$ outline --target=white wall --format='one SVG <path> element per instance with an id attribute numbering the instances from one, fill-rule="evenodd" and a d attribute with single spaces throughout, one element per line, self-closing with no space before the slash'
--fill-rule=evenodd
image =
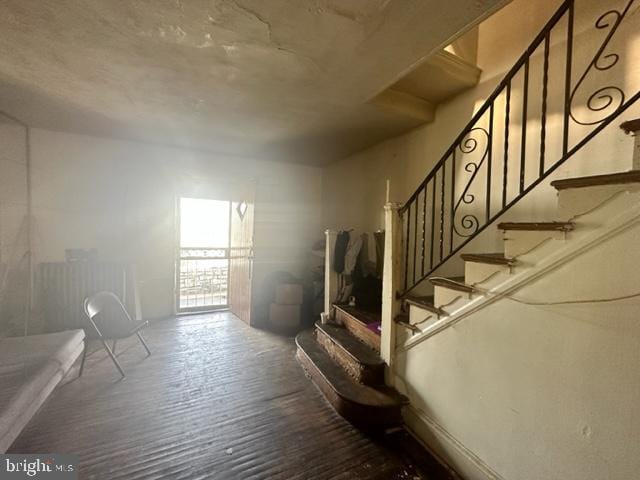
<path id="1" fill-rule="evenodd" d="M 323 223 L 326 228 L 354 228 L 362 230 L 374 230 L 382 227 L 382 209 L 385 199 L 385 181 L 391 180 L 391 201 L 405 202 L 453 141 L 560 4 L 554 0 L 515 0 L 506 7 L 480 25 L 478 36 L 478 63 L 483 72 L 478 86 L 439 106 L 434 122 L 332 164 L 324 169 L 323 184 L 324 207 Z M 585 114 L 584 106 L 589 94 L 606 85 L 620 85 L 630 96 L 640 88 L 640 65 L 635 60 L 640 49 L 640 34 L 637 28 L 638 7 L 636 3 L 605 52 L 620 54 L 620 61 L 613 69 L 602 72 L 592 71 L 575 97 L 574 109 L 580 116 Z M 566 163 L 552 178 L 627 170 L 632 143 L 617 127 L 624 120 L 640 116 L 640 103 L 629 110 Z M 598 16 L 609 9 L 623 7 L 627 1 L 615 0 L 604 4 L 597 0 L 577 0 L 573 82 L 583 72 L 603 40 L 606 30 L 596 30 L 593 25 Z M 564 62 L 563 23 L 552 37 L 547 136 L 547 158 L 549 163 L 559 158 L 559 134 L 562 124 L 562 94 L 563 80 L 561 69 Z M 531 63 L 531 77 L 528 114 L 527 171 L 536 172 L 539 153 L 539 127 L 541 86 L 541 49 Z M 552 216 L 555 192 L 545 183 L 505 215 L 504 220 L 515 219 L 542 220 Z M 521 112 L 518 105 L 522 92 L 521 83 L 514 82 L 512 99 L 510 157 L 514 165 L 519 163 Z M 475 250 L 494 251 L 499 245 L 499 236 L 495 229 L 490 229 L 471 246 Z M 571 139 L 574 144 L 585 132 L 578 125 L 572 125 Z M 501 165 L 494 163 L 494 186 L 501 182 Z M 511 167 L 509 179 L 517 184 L 518 171 Z M 461 185 L 469 175 L 464 173 L 458 180 Z M 484 185 L 481 174 L 475 182 Z M 479 188 L 478 198 L 483 199 L 484 192 Z M 500 99 L 497 106 L 504 106 L 504 99 Z M 497 148 L 502 140 L 496 138 Z"/>
<path id="2" fill-rule="evenodd" d="M 174 295 L 175 200 L 178 196 L 188 196 L 225 199 L 238 186 L 248 181 L 256 181 L 254 299 L 258 298 L 263 279 L 270 271 L 285 270 L 297 275 L 304 273 L 308 249 L 321 234 L 319 222 L 321 186 L 320 170 L 316 168 L 236 158 L 226 158 L 204 153 L 123 141 L 34 129 L 32 136 L 32 185 L 35 262 L 63 260 L 66 248 L 97 248 L 101 258 L 136 263 L 141 288 L 142 314 L 146 319 L 172 314 Z M 256 317 L 256 324 L 264 320 Z"/>
<path id="3" fill-rule="evenodd" d="M 554 305 L 527 305 L 505 298 L 491 302 L 448 328 L 405 350 L 400 348 L 394 364 L 398 387 L 412 400 L 406 417 L 412 429 L 469 480 L 503 479 L 508 480 L 624 480 L 638 477 L 640 462 L 640 377 L 637 367 L 640 361 L 640 297 L 608 303 L 602 302 Z M 638 189 L 634 194 L 620 197 L 617 202 L 604 202 L 606 212 L 593 217 L 577 219 L 580 231 L 594 231 L 601 239 L 584 250 L 571 246 L 570 257 L 565 257 L 544 275 L 537 277 L 510 295 L 522 301 L 551 303 L 613 298 L 640 293 L 640 251 L 637 240 L 640 230 Z M 555 249 L 564 248 L 560 239 L 538 255 L 534 252 L 523 260 L 522 271 L 546 261 Z M 618 215 L 628 216 L 622 221 L 615 220 Z M 589 205 L 588 198 L 578 205 Z"/>
<path id="4" fill-rule="evenodd" d="M 0 279 L 0 336 L 22 334 L 26 319 L 28 296 L 28 252 L 29 248 L 27 230 L 27 169 L 26 146 L 26 128 L 0 115 Z"/>

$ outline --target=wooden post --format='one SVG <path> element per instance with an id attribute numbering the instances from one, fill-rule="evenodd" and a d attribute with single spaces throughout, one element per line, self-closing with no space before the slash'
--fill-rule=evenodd
<path id="1" fill-rule="evenodd" d="M 640 170 L 640 119 L 634 119 L 636 120 L 625 121 L 620 127 L 628 134 L 632 134 L 635 138 L 633 154 L 632 161 L 632 170 Z"/>
<path id="2" fill-rule="evenodd" d="M 401 230 L 401 218 L 398 211 L 401 205 L 396 203 L 387 203 L 384 208 L 385 212 L 385 235 L 383 280 L 382 295 L 381 356 L 390 368 L 393 364 L 396 339 L 396 325 L 394 320 L 400 311 L 400 302 L 395 295 L 400 288 L 400 283 L 402 276 L 402 260 L 401 247 L 402 243 Z"/>
<path id="3" fill-rule="evenodd" d="M 325 266 L 324 289 L 324 313 L 331 316 L 332 305 L 337 297 L 338 291 L 338 274 L 333 270 L 335 246 L 338 232 L 329 230 L 325 230 L 326 241 L 325 254 Z"/>

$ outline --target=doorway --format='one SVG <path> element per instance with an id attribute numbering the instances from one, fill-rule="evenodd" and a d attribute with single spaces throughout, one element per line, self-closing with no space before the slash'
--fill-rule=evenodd
<path id="1" fill-rule="evenodd" d="M 181 197 L 178 201 L 178 243 L 176 263 L 176 304 L 178 313 L 203 312 L 229 307 L 230 233 L 231 202 L 227 201 Z"/>

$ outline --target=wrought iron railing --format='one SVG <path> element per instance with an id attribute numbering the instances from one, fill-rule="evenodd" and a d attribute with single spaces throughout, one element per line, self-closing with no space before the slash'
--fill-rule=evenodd
<path id="1" fill-rule="evenodd" d="M 183 312 L 207 310 L 228 306 L 229 267 L 230 248 L 192 247 L 181 247 L 178 268 L 178 311 Z"/>
<path id="2" fill-rule="evenodd" d="M 611 9 L 602 14 L 595 22 L 596 29 L 606 32 L 595 54 L 577 80 L 573 82 L 575 47 L 575 0 L 566 0 L 472 118 L 400 211 L 403 231 L 404 266 L 404 285 L 400 295 L 406 295 L 580 149 L 640 97 L 640 90 L 627 98 L 623 88 L 616 85 L 592 87 L 591 73 L 612 69 L 620 60 L 619 54 L 605 52 L 612 38 L 627 15 L 635 0 L 631 0 L 620 10 Z M 584 99 L 583 108 L 576 106 L 578 98 Z M 593 87 L 595 91 L 585 95 Z"/>

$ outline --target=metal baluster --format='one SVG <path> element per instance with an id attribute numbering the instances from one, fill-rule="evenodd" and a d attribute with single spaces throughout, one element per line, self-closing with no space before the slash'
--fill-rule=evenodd
<path id="1" fill-rule="evenodd" d="M 506 86 L 506 96 L 505 129 L 504 154 L 503 177 L 503 182 L 502 203 L 503 209 L 506 205 L 507 201 L 507 186 L 508 164 L 509 136 L 510 111 L 511 91 L 511 81 L 509 81 Z"/>
<path id="2" fill-rule="evenodd" d="M 524 190 L 525 178 L 526 154 L 527 123 L 528 107 L 529 72 L 529 66 L 530 64 L 529 57 L 526 58 L 524 69 L 523 101 L 522 124 L 521 126 L 522 130 L 520 172 L 520 181 L 519 190 L 521 194 Z"/>
<path id="3" fill-rule="evenodd" d="M 431 205 L 432 209 L 431 216 L 431 230 L 430 235 L 431 233 L 430 256 L 430 271 L 433 267 L 434 258 L 435 238 L 435 213 L 436 191 L 436 187 L 435 176 L 434 174 L 432 189 L 432 201 Z"/>
<path id="4" fill-rule="evenodd" d="M 541 177 L 544 173 L 545 167 L 546 139 L 546 123 L 547 107 L 548 85 L 549 58 L 550 34 L 548 31 L 545 36 L 544 53 L 543 78 L 542 104 L 541 121 L 541 138 L 540 155 L 539 174 Z"/>
<path id="5" fill-rule="evenodd" d="M 455 215 L 454 208 L 455 184 L 456 158 L 456 149 L 454 148 L 452 155 L 452 162 L 451 185 L 451 190 L 450 213 L 450 247 L 449 251 L 453 250 L 454 224 Z"/>
<path id="6" fill-rule="evenodd" d="M 486 222 L 488 223 L 490 218 L 491 204 L 491 187 L 492 155 L 493 133 L 494 107 L 493 101 L 490 106 L 489 117 L 489 128 L 487 162 L 487 182 L 486 205 Z"/>
<path id="7" fill-rule="evenodd" d="M 425 184 L 423 192 L 423 202 L 422 221 L 423 225 L 422 234 L 421 257 L 421 277 L 424 277 L 425 250 L 426 225 L 426 220 L 427 198 L 427 187 Z"/>
<path id="8" fill-rule="evenodd" d="M 405 280 L 404 285 L 405 283 L 405 288 L 408 288 L 408 262 L 409 242 L 410 224 L 410 220 L 411 204 L 409 204 L 408 209 L 406 215 L 406 219 L 407 227 L 406 231 L 405 254 L 405 268 L 404 272 Z"/>
<path id="9" fill-rule="evenodd" d="M 445 189 L 446 163 L 446 160 L 442 165 L 441 191 L 440 206 L 440 237 L 439 241 L 440 253 L 440 262 L 443 258 L 444 240 L 444 211 Z"/>
<path id="10" fill-rule="evenodd" d="M 568 149 L 571 100 L 571 72 L 572 66 L 573 44 L 574 11 L 574 3 L 573 0 L 569 2 L 567 26 L 567 50 L 566 61 L 565 84 L 564 115 L 563 142 L 563 156 L 567 155 Z"/>
<path id="11" fill-rule="evenodd" d="M 418 214 L 418 197 L 416 197 L 415 204 L 414 221 L 415 225 L 414 230 L 414 243 L 412 263 L 413 264 L 412 271 L 413 282 L 415 285 L 416 279 L 416 267 L 417 241 L 417 234 L 418 228 L 417 230 Z"/>

